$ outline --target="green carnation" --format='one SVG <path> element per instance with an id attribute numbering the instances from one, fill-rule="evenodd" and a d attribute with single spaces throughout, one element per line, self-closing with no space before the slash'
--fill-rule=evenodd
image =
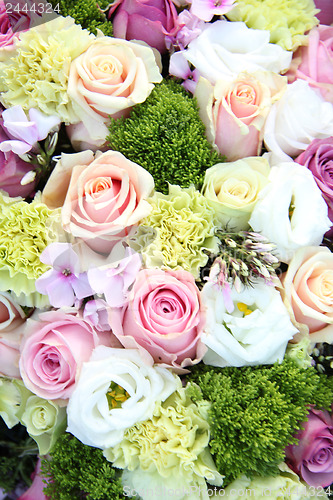
<path id="1" fill-rule="evenodd" d="M 289 469 L 285 463 L 279 464 L 279 474 L 275 477 L 262 477 L 256 476 L 250 479 L 245 476 L 240 477 L 231 483 L 228 487 L 223 490 L 223 497 L 235 500 L 241 500 L 249 497 L 258 498 L 265 497 L 271 500 L 288 500 L 292 498 L 294 500 L 309 500 L 314 497 L 328 498 L 323 488 L 309 488 L 305 483 L 301 482 L 299 478 L 293 471 Z M 221 498 L 221 494 L 218 491 L 211 497 L 216 498 Z"/>
<path id="2" fill-rule="evenodd" d="M 171 395 L 165 402 L 156 404 L 152 418 L 137 424 L 127 431 L 121 443 L 110 449 L 103 451 L 106 458 L 112 462 L 115 467 L 135 471 L 147 481 L 147 487 L 151 483 L 159 480 L 160 484 L 172 482 L 173 486 L 177 488 L 181 487 L 188 488 L 194 484 L 201 483 L 204 477 L 212 484 L 222 485 L 222 476 L 217 472 L 208 448 L 210 433 L 209 425 L 207 421 L 207 411 L 209 404 L 202 402 L 198 405 L 194 404 L 188 395 L 186 389 L 180 388 Z"/>
<path id="3" fill-rule="evenodd" d="M 23 109 L 38 108 L 47 115 L 58 115 L 63 122 L 68 123 L 78 121 L 73 111 L 67 92 L 67 84 L 71 61 L 83 52 L 90 44 L 94 36 L 74 23 L 74 19 L 58 17 L 57 18 L 20 34 L 20 37 L 16 43 L 16 51 L 7 53 L 5 61 L 0 63 L 0 78 L 1 102 L 6 108 L 20 104 Z"/>
<path id="4" fill-rule="evenodd" d="M 319 11 L 315 7 L 314 0 L 283 0 L 279 1 L 273 0 L 237 0 L 236 6 L 232 10 L 228 12 L 227 17 L 232 21 L 243 21 L 250 28 L 270 31 L 270 42 L 278 44 L 285 50 L 291 50 L 295 51 L 299 46 L 305 44 L 307 37 L 305 33 L 310 30 L 320 22 L 315 16 Z"/>
<path id="5" fill-rule="evenodd" d="M 217 240 L 214 235 L 214 223 L 215 213 L 208 200 L 192 186 L 183 190 L 177 185 L 170 185 L 168 196 L 157 192 L 148 200 L 152 207 L 150 215 L 141 222 L 145 230 L 147 225 L 155 230 L 153 241 L 145 247 L 148 230 L 142 236 L 138 236 L 137 242 L 140 246 L 143 258 L 147 267 L 158 267 L 163 266 L 173 269 L 183 269 L 192 273 L 197 278 L 199 274 L 199 268 L 207 264 L 208 256 L 204 251 L 208 249 L 213 253 L 217 251 Z"/>
<path id="6" fill-rule="evenodd" d="M 57 218 L 57 214 L 49 209 L 45 204 L 35 201 L 28 203 L 17 198 L 13 200 L 0 191 L 0 291 L 12 290 L 20 304 L 31 306 L 40 306 L 45 305 L 47 298 L 43 300 L 41 295 L 36 292 L 35 285 L 35 280 L 49 268 L 40 261 L 40 255 L 49 244 L 57 239 L 57 233 L 52 227 Z"/>

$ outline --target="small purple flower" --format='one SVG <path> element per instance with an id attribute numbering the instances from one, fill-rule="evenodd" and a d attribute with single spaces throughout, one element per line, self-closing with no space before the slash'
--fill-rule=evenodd
<path id="1" fill-rule="evenodd" d="M 45 115 L 38 110 L 33 108 L 29 110 L 29 121 L 21 106 L 15 106 L 2 111 L 2 126 L 9 137 L 9 140 L 2 141 L 0 144 L 0 151 L 5 152 L 11 151 L 18 155 L 22 155 L 30 151 L 37 142 L 46 138 L 49 132 L 60 125 L 60 121 L 58 117 Z"/>
<path id="2" fill-rule="evenodd" d="M 230 11 L 234 6 L 236 0 L 192 0 L 190 11 L 191 12 L 200 19 L 206 21 L 210 21 L 214 15 L 223 15 Z"/>
<path id="3" fill-rule="evenodd" d="M 169 71 L 170 75 L 186 80 L 182 84 L 185 89 L 194 94 L 195 88 L 200 75 L 198 69 L 192 70 L 191 69 L 187 60 L 184 56 L 184 51 L 179 51 L 172 54 L 170 60 Z"/>
<path id="4" fill-rule="evenodd" d="M 96 268 L 88 270 L 88 277 L 89 283 L 95 293 L 100 294 L 104 294 L 107 304 L 112 307 L 121 307 L 126 301 L 127 292 L 129 288 L 135 280 L 137 274 L 141 267 L 141 259 L 138 253 L 133 252 L 129 247 L 126 250 L 125 257 L 115 266 L 111 267 Z"/>
<path id="5" fill-rule="evenodd" d="M 91 323 L 97 331 L 110 331 L 111 329 L 108 319 L 108 304 L 104 300 L 100 299 L 96 299 L 86 302 L 83 313 L 83 317 Z"/>
<path id="6" fill-rule="evenodd" d="M 82 273 L 79 272 L 80 268 L 79 258 L 69 243 L 52 243 L 41 253 L 40 260 L 44 263 L 53 267 L 36 280 L 36 290 L 40 293 L 49 296 L 49 300 L 51 305 L 58 308 L 65 306 L 71 307 L 75 303 L 76 299 L 83 299 L 94 294 L 89 284 L 86 272 Z"/>
<path id="7" fill-rule="evenodd" d="M 185 9 L 178 16 L 177 20 L 177 24 L 181 29 L 172 35 L 166 36 L 166 40 L 167 48 L 169 49 L 173 46 L 180 49 L 180 50 L 184 50 L 188 45 L 192 41 L 199 36 L 206 27 L 206 23 L 193 14 L 189 11 Z"/>

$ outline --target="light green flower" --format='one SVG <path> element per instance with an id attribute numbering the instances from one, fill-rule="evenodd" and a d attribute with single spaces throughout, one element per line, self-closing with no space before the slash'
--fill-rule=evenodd
<path id="1" fill-rule="evenodd" d="M 57 211 L 52 211 L 44 204 L 36 200 L 28 203 L 19 198 L 11 199 L 4 193 L 0 191 L 0 291 L 11 289 L 20 305 L 35 306 L 42 306 L 46 304 L 48 299 L 37 293 L 35 287 L 35 280 L 49 268 L 40 261 L 40 256 L 45 247 L 57 239 L 57 233 L 54 226 L 59 216 Z"/>
<path id="2" fill-rule="evenodd" d="M 279 465 L 280 475 L 275 477 L 261 477 L 257 476 L 251 479 L 244 476 L 232 482 L 224 491 L 224 496 L 217 492 L 210 497 L 222 498 L 221 496 L 234 500 L 240 500 L 244 498 L 266 498 L 269 500 L 287 500 L 292 498 L 294 500 L 309 500 L 314 497 L 324 498 L 328 498 L 323 489 L 315 488 L 308 488 L 306 484 L 302 482 L 296 474 L 288 468 L 284 462 Z"/>
<path id="3" fill-rule="evenodd" d="M 40 455 L 44 455 L 50 452 L 60 435 L 65 432 L 67 423 L 66 416 L 66 408 L 61 408 L 52 401 L 46 400 L 34 395 L 31 395 L 26 402 L 24 411 L 21 417 L 21 423 L 25 425 L 29 434 L 36 442 L 38 446 Z"/>
<path id="4" fill-rule="evenodd" d="M 209 403 L 194 404 L 188 396 L 186 389 L 181 388 L 175 392 L 163 403 L 157 404 L 152 418 L 130 428 L 126 433 L 122 442 L 111 449 L 105 450 L 104 455 L 116 467 L 133 471 L 138 475 L 146 474 L 146 481 L 154 483 L 158 477 L 160 485 L 173 483 L 174 487 L 184 486 L 189 489 L 191 485 L 204 483 L 204 477 L 211 484 L 222 485 L 222 477 L 217 471 L 209 450 L 208 445 L 210 436 L 209 425 L 207 421 L 207 415 Z"/>
<path id="5" fill-rule="evenodd" d="M 307 334 L 298 342 L 294 344 L 293 343 L 289 343 L 286 350 L 285 357 L 289 358 L 296 362 L 297 365 L 302 368 L 306 368 L 312 365 L 312 357 L 310 356 L 311 348 L 311 343 L 310 338 Z"/>
<path id="6" fill-rule="evenodd" d="M 270 42 L 278 44 L 285 50 L 291 50 L 295 51 L 299 46 L 305 44 L 307 37 L 304 33 L 310 30 L 320 22 L 315 16 L 320 10 L 316 9 L 313 0 L 253 0 L 237 0 L 236 5 L 232 10 L 228 12 L 227 17 L 232 21 L 244 21 L 249 28 L 266 30 L 270 31 Z"/>
<path id="7" fill-rule="evenodd" d="M 67 85 L 70 66 L 72 60 L 85 51 L 95 37 L 75 23 L 73 19 L 69 17 L 65 18 L 60 16 L 55 19 L 20 34 L 20 38 L 16 43 L 16 52 L 8 52 L 6 60 L 0 63 L 0 89 L 3 93 L 0 100 L 6 107 L 21 105 L 23 109 L 38 108 L 47 115 L 58 115 L 63 122 L 71 123 L 79 121 L 72 109 L 71 103 L 67 94 Z"/>
<path id="8" fill-rule="evenodd" d="M 150 226 L 155 232 L 155 237 L 151 243 L 145 247 L 147 235 L 147 230 L 138 242 L 141 247 L 140 251 L 147 267 L 158 267 L 163 266 L 173 269 L 183 269 L 192 273 L 194 277 L 198 277 L 200 268 L 206 264 L 208 256 L 203 250 L 208 249 L 214 252 L 218 249 L 217 244 L 218 240 L 214 237 L 215 221 L 215 213 L 208 200 L 198 191 L 193 186 L 183 189 L 176 185 L 169 185 L 169 195 L 164 195 L 157 192 L 148 200 L 152 207 L 151 214 L 141 222 L 142 226 Z"/>
<path id="9" fill-rule="evenodd" d="M 22 405 L 24 405 L 26 400 L 31 393 L 28 389 L 26 389 L 22 381 L 14 379 L 10 379 L 5 377 L 0 377 L 0 416 L 1 416 L 9 429 L 19 423 L 19 419 L 22 409 Z"/>

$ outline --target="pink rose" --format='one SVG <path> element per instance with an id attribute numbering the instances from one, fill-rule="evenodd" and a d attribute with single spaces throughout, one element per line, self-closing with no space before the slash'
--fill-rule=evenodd
<path id="1" fill-rule="evenodd" d="M 129 295 L 128 303 L 122 309 L 118 308 L 111 309 L 109 319 L 113 332 L 124 347 L 131 348 L 143 347 L 151 354 L 156 363 L 162 363 L 173 366 L 177 369 L 197 363 L 201 360 L 206 350 L 200 340 L 203 324 L 199 292 L 193 277 L 189 272 L 181 270 L 172 271 L 170 270 L 148 269 L 140 271 Z"/>
<path id="2" fill-rule="evenodd" d="M 304 429 L 296 435 L 300 442 L 296 445 L 291 445 L 286 448 L 287 465 L 296 473 L 309 485 L 315 487 L 325 487 L 330 485 L 333 481 L 333 422 L 332 415 L 326 411 L 320 411 L 312 409 L 309 414 L 307 422 L 303 423 Z"/>
<path id="3" fill-rule="evenodd" d="M 177 10 L 171 0 L 116 0 L 111 7 L 110 14 L 115 13 L 112 22 L 115 37 L 130 40 L 141 40 L 146 42 L 150 46 L 157 49 L 162 53 L 166 52 L 166 48 L 165 35 L 172 36 L 178 29 L 176 25 L 177 17 Z"/>
<path id="4" fill-rule="evenodd" d="M 90 248 L 97 252 L 106 254 L 110 252 L 115 242 L 126 236 L 134 225 L 149 214 L 151 207 L 146 200 L 154 188 L 154 178 L 143 168 L 127 159 L 120 152 L 108 151 L 101 154 L 97 154 L 95 159 L 88 165 L 77 164 L 73 166 L 71 155 L 63 156 L 59 168 L 62 172 L 67 159 L 71 167 L 71 176 L 62 211 L 62 222 L 65 230 L 85 241 Z M 61 182 L 56 171 L 53 176 Z M 52 175 L 48 182 L 52 188 Z M 64 185 L 60 190 L 63 194 Z M 54 184 L 52 189 L 57 190 Z M 68 178 L 68 170 L 65 178 Z"/>
<path id="5" fill-rule="evenodd" d="M 294 161 L 307 167 L 312 173 L 317 184 L 320 189 L 325 200 L 328 206 L 328 215 L 333 225 L 333 136 L 325 139 L 317 139 L 313 140 L 306 150 L 299 155 Z"/>
<path id="6" fill-rule="evenodd" d="M 24 198 L 33 192 L 35 186 L 34 182 L 24 185 L 19 184 L 26 174 L 33 169 L 32 165 L 23 161 L 15 154 L 11 151 L 5 153 L 0 150 L 0 188 L 7 192 L 12 197 L 20 196 Z M 0 142 L 7 141 L 9 138 L 0 123 Z"/>
<path id="7" fill-rule="evenodd" d="M 50 498 L 45 496 L 43 491 L 46 486 L 45 479 L 41 473 L 41 461 L 42 460 L 38 459 L 35 470 L 32 477 L 33 481 L 31 485 L 17 500 L 47 500 Z"/>
<path id="8" fill-rule="evenodd" d="M 294 316 L 297 322 L 305 324 L 309 328 L 311 341 L 315 343 L 320 342 L 333 343 L 333 255 L 327 247 L 309 246 L 311 247 L 303 247 L 295 251 L 295 253 L 282 280 L 285 297 L 286 306 L 291 305 Z"/>
<path id="9" fill-rule="evenodd" d="M 281 76 L 268 73 L 257 73 L 258 79 L 255 74 L 241 74 L 232 82 L 225 80 L 218 80 L 214 86 L 205 79 L 200 77 L 194 94 L 198 101 L 201 118 L 206 126 L 206 134 L 209 141 L 217 146 L 218 150 L 227 157 L 229 162 L 250 156 L 256 156 L 260 154 L 263 136 L 263 126 L 273 100 L 285 87 L 285 81 Z"/>
<path id="10" fill-rule="evenodd" d="M 316 14 L 316 16 L 319 20 L 321 25 L 331 25 L 333 22 L 333 7 L 332 0 L 314 0 L 314 1 L 316 8 L 320 9 L 320 12 Z"/>
<path id="11" fill-rule="evenodd" d="M 21 355 L 19 364 L 21 376 L 26 387 L 40 397 L 47 399 L 68 399 L 73 391 L 83 362 L 89 359 L 94 348 L 99 344 L 110 345 L 110 333 L 97 333 L 89 323 L 71 313 L 65 313 L 59 310 L 40 313 L 38 320 L 29 319 L 21 348 Z"/>
<path id="12" fill-rule="evenodd" d="M 95 144 L 101 147 L 105 141 L 108 134 L 107 126 L 111 117 L 116 118 L 123 116 L 128 116 L 131 109 L 136 104 L 144 102 L 154 87 L 154 83 L 160 83 L 162 78 L 155 54 L 151 47 L 137 43 L 110 37 L 97 37 L 85 51 L 71 62 L 68 83 L 68 94 L 72 102 L 73 108 L 78 120 L 83 122 L 83 127 L 70 130 L 74 135 L 76 144 L 83 142 Z"/>
<path id="13" fill-rule="evenodd" d="M 319 89 L 324 99 L 333 103 L 333 27 L 322 25 L 312 29 L 308 36 L 308 45 L 300 47 L 294 54 L 291 68 L 287 74 L 289 82 L 293 82 L 296 79 L 302 79 L 307 81 L 311 87 Z"/>
<path id="14" fill-rule="evenodd" d="M 0 295 L 0 371 L 1 375 L 16 378 L 20 378 L 20 374 L 18 365 L 19 363 L 21 339 L 23 334 L 23 325 L 25 321 L 25 313 L 8 292 L 1 292 Z"/>

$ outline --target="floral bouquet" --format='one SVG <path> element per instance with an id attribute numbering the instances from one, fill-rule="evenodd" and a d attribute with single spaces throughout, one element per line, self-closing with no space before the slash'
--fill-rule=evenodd
<path id="1" fill-rule="evenodd" d="M 0 409 L 1 421 L 0 498 L 10 500 L 114 500 L 127 498 L 204 500 L 213 497 L 289 499 L 330 498 L 333 480 L 333 65 L 333 6 L 329 0 L 222 0 L 98 0 L 0 1 L 0 115 Z"/>

